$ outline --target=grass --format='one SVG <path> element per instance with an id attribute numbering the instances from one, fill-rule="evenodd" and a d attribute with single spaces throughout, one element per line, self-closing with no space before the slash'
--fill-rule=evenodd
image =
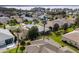
<path id="1" fill-rule="evenodd" d="M 9 49 L 3 52 L 4 53 L 16 53 L 16 48 L 12 48 L 14 49 Z M 17 53 L 21 53 L 20 49 L 19 48 Z"/>
<path id="2" fill-rule="evenodd" d="M 0 25 L 0 28 L 4 28 L 4 25 Z"/>
<path id="3" fill-rule="evenodd" d="M 56 35 L 55 32 L 53 32 L 49 35 L 47 36 L 50 38 L 61 45 L 62 47 L 67 46 L 76 52 L 79 52 L 79 49 L 76 48 L 66 43 L 61 40 L 62 38 L 63 33 L 62 31 L 62 35 Z M 68 28 L 67 32 L 70 32 L 74 30 L 73 28 Z"/>
<path id="4" fill-rule="evenodd" d="M 26 21 L 28 22 L 23 22 L 26 24 L 32 24 L 32 21 Z"/>
<path id="5" fill-rule="evenodd" d="M 48 37 L 52 39 L 56 42 L 60 44 L 60 45 L 64 45 L 62 41 L 61 42 L 62 36 L 60 35 L 56 35 L 53 31 Z"/>
<path id="6" fill-rule="evenodd" d="M 72 27 L 70 28 L 67 29 L 68 32 L 72 32 L 74 30 Z"/>

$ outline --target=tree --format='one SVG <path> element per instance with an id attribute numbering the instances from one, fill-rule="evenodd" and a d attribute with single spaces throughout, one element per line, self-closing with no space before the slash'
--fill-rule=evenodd
<path id="1" fill-rule="evenodd" d="M 20 48 L 21 52 L 24 52 L 26 43 L 25 42 L 23 39 L 20 43 Z"/>
<path id="2" fill-rule="evenodd" d="M 79 27 L 79 17 L 77 17 L 75 21 L 75 25 Z"/>
<path id="3" fill-rule="evenodd" d="M 8 22 L 10 26 L 13 26 L 17 24 L 17 23 L 16 19 L 14 19 L 9 21 Z"/>
<path id="4" fill-rule="evenodd" d="M 25 44 L 26 44 L 24 40 L 21 40 L 20 44 L 21 46 L 25 46 Z"/>
<path id="5" fill-rule="evenodd" d="M 58 31 L 59 27 L 59 24 L 55 23 L 53 29 L 53 31 Z"/>
<path id="6" fill-rule="evenodd" d="M 35 40 L 39 35 L 38 28 L 35 26 L 34 26 L 30 29 L 29 30 L 27 34 L 28 38 L 28 39 L 33 40 Z"/>
<path id="7" fill-rule="evenodd" d="M 21 32 L 20 29 L 17 29 L 15 32 L 17 33 L 16 40 L 17 38 L 17 43 L 16 54 L 18 51 L 20 43 L 19 34 Z"/>
<path id="8" fill-rule="evenodd" d="M 68 23 L 66 23 L 63 25 L 63 29 L 66 30 L 68 29 Z"/>
<path id="9" fill-rule="evenodd" d="M 26 49 L 25 48 L 24 46 L 21 46 L 20 49 L 22 53 L 24 53 L 22 52 Z"/>

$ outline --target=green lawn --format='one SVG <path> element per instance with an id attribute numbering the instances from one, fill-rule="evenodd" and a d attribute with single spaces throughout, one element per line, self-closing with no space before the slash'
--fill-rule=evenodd
<path id="1" fill-rule="evenodd" d="M 62 34 L 62 35 L 57 35 L 53 32 L 50 35 L 47 36 L 56 42 L 59 43 L 62 47 L 67 46 L 73 50 L 77 52 L 79 52 L 79 50 L 76 48 L 66 43 L 63 42 L 61 39 L 62 39 L 62 35 L 64 35 Z M 68 28 L 68 30 L 67 31 L 70 32 L 73 31 L 73 28 Z M 63 32 L 62 33 L 63 33 Z"/>
<path id="2" fill-rule="evenodd" d="M 75 29 L 71 28 L 67 28 L 69 29 L 66 31 L 71 32 Z"/>
<path id="3" fill-rule="evenodd" d="M 8 49 L 2 53 L 16 53 L 16 48 L 12 48 L 14 49 Z M 17 53 L 21 53 L 20 49 L 19 48 Z"/>
<path id="4" fill-rule="evenodd" d="M 53 31 L 48 37 L 52 39 L 56 42 L 60 44 L 60 45 L 64 45 L 62 41 L 61 42 L 62 36 L 60 35 L 56 35 Z"/>

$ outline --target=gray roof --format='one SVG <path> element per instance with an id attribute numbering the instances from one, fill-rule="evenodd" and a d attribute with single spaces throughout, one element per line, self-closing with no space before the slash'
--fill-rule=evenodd
<path id="1" fill-rule="evenodd" d="M 10 30 L 4 29 L 0 29 L 0 41 L 12 38 L 15 37 L 8 31 Z"/>
<path id="2" fill-rule="evenodd" d="M 0 17 L 0 22 L 3 23 L 8 23 L 6 22 L 10 20 L 9 17 Z"/>
<path id="3" fill-rule="evenodd" d="M 24 20 L 28 19 L 26 20 L 30 21 L 33 21 L 34 18 L 30 17 L 23 17 Z"/>

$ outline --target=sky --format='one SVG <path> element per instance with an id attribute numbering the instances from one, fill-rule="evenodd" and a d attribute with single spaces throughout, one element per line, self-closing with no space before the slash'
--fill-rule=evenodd
<path id="1" fill-rule="evenodd" d="M 17 6 L 13 5 L 15 6 L 4 6 L 8 8 L 13 8 L 27 10 L 25 9 L 30 10 L 32 8 L 37 7 L 41 7 L 53 9 L 51 8 L 68 8 L 72 9 L 79 8 L 79 5 L 74 6 L 76 5 L 67 5 L 69 6 L 65 5 L 20 5 L 22 6 L 15 5 Z"/>

